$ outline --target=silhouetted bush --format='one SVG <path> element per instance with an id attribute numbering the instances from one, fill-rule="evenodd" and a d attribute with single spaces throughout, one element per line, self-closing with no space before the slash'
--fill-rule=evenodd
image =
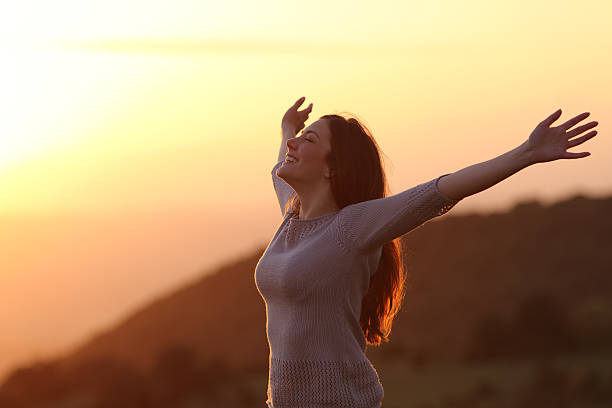
<path id="1" fill-rule="evenodd" d="M 509 357 L 513 352 L 513 332 L 511 331 L 509 322 L 500 317 L 493 314 L 488 314 L 479 321 L 474 328 L 472 337 L 467 347 L 466 355 L 467 361 L 476 360 L 488 360 Z"/>
<path id="2" fill-rule="evenodd" d="M 73 373 L 74 386 L 75 390 L 91 390 L 97 398 L 96 408 L 125 407 L 148 407 L 148 382 L 146 377 L 130 364 L 117 358 L 106 356 L 88 360 L 77 366 Z"/>
<path id="3" fill-rule="evenodd" d="M 549 358 L 563 354 L 578 351 L 578 346 L 572 328 L 567 308 L 561 302 L 551 295 L 543 292 L 535 292 L 524 299 L 519 305 L 518 309 L 510 321 L 502 318 L 492 313 L 485 315 L 473 328 L 471 337 L 468 342 L 465 355 L 466 360 L 487 360 L 507 358 Z"/>
<path id="4" fill-rule="evenodd" d="M 206 387 L 203 383 L 203 376 L 197 365 L 197 351 L 192 347 L 181 344 L 173 344 L 165 348 L 159 353 L 154 365 L 151 375 L 151 386 L 150 393 L 152 400 L 156 406 L 172 405 L 184 395 L 191 392 Z"/>
<path id="5" fill-rule="evenodd" d="M 571 326 L 580 349 L 594 353 L 610 350 L 612 343 L 612 301 L 600 296 L 594 296 L 583 300 L 572 310 L 571 317 Z"/>
<path id="6" fill-rule="evenodd" d="M 563 353 L 576 351 L 575 342 L 571 330 L 568 313 L 564 304 L 551 294 L 542 292 L 535 292 L 524 299 L 521 303 L 515 317 L 514 326 L 517 350 L 521 356 L 532 357 L 542 356 L 547 357 L 557 356 Z"/>

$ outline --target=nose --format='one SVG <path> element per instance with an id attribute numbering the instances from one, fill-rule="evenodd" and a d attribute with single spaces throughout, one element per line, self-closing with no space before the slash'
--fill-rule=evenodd
<path id="1" fill-rule="evenodd" d="M 287 147 L 293 150 L 296 150 L 296 145 L 298 142 L 297 137 L 295 137 L 287 139 L 286 143 Z"/>

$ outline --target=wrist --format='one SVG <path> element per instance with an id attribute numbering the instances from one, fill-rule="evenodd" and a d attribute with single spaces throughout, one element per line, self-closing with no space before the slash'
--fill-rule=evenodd
<path id="1" fill-rule="evenodd" d="M 528 144 L 528 140 L 523 143 L 517 149 L 519 159 L 523 164 L 526 167 L 537 163 L 537 162 L 534 158 L 533 151 L 529 148 Z"/>
<path id="2" fill-rule="evenodd" d="M 297 133 L 297 132 L 293 126 L 289 125 L 282 125 L 281 128 L 282 136 L 285 138 L 290 138 L 294 137 Z"/>

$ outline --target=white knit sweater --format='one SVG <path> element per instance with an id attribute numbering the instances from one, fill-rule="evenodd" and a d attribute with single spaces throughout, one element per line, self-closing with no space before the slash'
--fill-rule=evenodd
<path id="1" fill-rule="evenodd" d="M 354 408 L 381 408 L 384 391 L 377 372 L 365 355 L 366 340 L 359 323 L 362 299 L 367 292 L 370 278 L 377 270 L 383 244 L 412 230 L 434 217 L 444 214 L 460 201 L 444 197 L 437 188 L 437 182 L 443 175 L 392 196 L 353 204 L 337 211 L 301 221 L 295 213 L 283 214 L 283 220 L 255 268 L 255 284 L 266 305 L 267 322 L 266 327 L 270 351 L 267 407 L 273 408 L 311 408 L 315 407 Z M 282 213 L 293 189 L 275 174 L 282 162 L 278 162 L 272 170 L 273 183 Z"/>

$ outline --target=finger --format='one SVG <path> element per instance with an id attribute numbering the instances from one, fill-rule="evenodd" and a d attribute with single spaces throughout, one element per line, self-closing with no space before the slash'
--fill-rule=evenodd
<path id="1" fill-rule="evenodd" d="M 559 126 L 561 129 L 566 130 L 570 128 L 590 115 L 590 112 L 585 112 L 571 119 Z"/>
<path id="2" fill-rule="evenodd" d="M 304 113 L 308 115 L 312 110 L 313 103 L 312 105 L 312 102 L 307 108 L 301 111 L 298 112 L 300 113 Z"/>
<path id="3" fill-rule="evenodd" d="M 588 152 L 580 152 L 578 153 L 566 152 L 564 156 L 561 158 L 570 159 L 582 158 L 585 157 L 590 156 L 590 153 Z"/>
<path id="4" fill-rule="evenodd" d="M 540 123 L 540 125 L 547 127 L 549 127 L 553 122 L 559 118 L 562 112 L 561 109 L 559 109 L 556 111 Z"/>
<path id="5" fill-rule="evenodd" d="M 581 126 L 566 133 L 567 138 L 569 139 L 577 135 L 582 133 L 587 130 L 596 126 L 599 123 L 596 121 L 594 121 L 587 124 Z"/>
<path id="6" fill-rule="evenodd" d="M 592 131 L 587 134 L 572 140 L 568 142 L 568 148 L 570 148 L 578 145 L 590 139 L 596 135 L 598 131 Z"/>
<path id="7" fill-rule="evenodd" d="M 301 97 L 294 103 L 293 108 L 294 108 L 298 109 L 296 108 L 298 107 L 302 104 L 305 99 L 304 95 L 303 97 Z"/>

